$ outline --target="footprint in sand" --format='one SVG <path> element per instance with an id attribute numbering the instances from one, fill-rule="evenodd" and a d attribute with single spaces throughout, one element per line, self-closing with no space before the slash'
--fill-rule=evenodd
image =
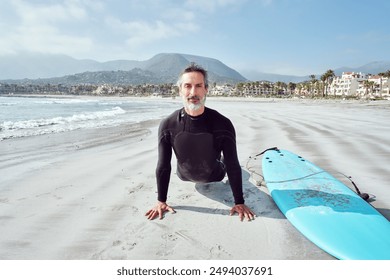
<path id="1" fill-rule="evenodd" d="M 133 187 L 129 187 L 125 188 L 128 189 L 128 194 L 132 194 L 136 192 L 142 190 L 140 189 L 144 188 L 145 185 L 142 183 L 138 184 L 137 186 Z"/>
<path id="2" fill-rule="evenodd" d="M 217 245 L 211 248 L 210 251 L 210 259 L 219 259 L 227 257 L 231 257 L 232 255 L 225 250 L 222 246 L 217 244 Z"/>

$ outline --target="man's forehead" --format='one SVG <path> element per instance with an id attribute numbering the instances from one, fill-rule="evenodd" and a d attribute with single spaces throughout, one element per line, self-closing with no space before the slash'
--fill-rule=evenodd
<path id="1" fill-rule="evenodd" d="M 204 83 L 204 78 L 202 73 L 198 72 L 191 72 L 183 74 L 182 79 L 183 83 L 193 83 L 197 84 Z"/>

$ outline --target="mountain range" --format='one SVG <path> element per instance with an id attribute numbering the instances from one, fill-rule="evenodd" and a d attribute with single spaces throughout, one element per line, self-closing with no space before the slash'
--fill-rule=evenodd
<path id="1" fill-rule="evenodd" d="M 268 81 L 275 82 L 279 81 L 289 83 L 287 82 L 292 82 L 296 83 L 304 81 L 310 80 L 310 75 L 304 76 L 283 75 L 266 73 L 254 71 L 241 71 L 241 75 L 242 74 L 249 80 L 253 81 L 260 80 L 258 81 L 264 80 Z M 343 67 L 332 69 L 336 76 L 341 76 L 343 72 L 355 72 L 359 73 L 360 72 L 366 74 L 373 74 L 373 75 L 390 70 L 390 61 L 374 61 L 376 62 L 371 62 L 361 66 L 357 67 Z M 319 80 L 323 73 L 313 73 Z"/>
<path id="2" fill-rule="evenodd" d="M 31 53 L 24 54 L 0 56 L 0 81 L 12 83 L 25 83 L 40 84 L 44 83 L 59 84 L 101 84 L 105 83 L 116 84 L 142 84 L 146 83 L 157 84 L 175 82 L 180 71 L 192 62 L 199 64 L 208 70 L 210 83 L 233 83 L 249 81 L 259 81 L 266 80 L 272 82 L 300 82 L 311 79 L 307 76 L 282 75 L 250 71 L 243 71 L 239 72 L 229 67 L 217 59 L 187 54 L 165 53 L 158 54 L 150 59 L 142 61 L 130 60 L 116 60 L 103 62 L 87 59 L 77 59 L 64 55 L 51 55 Z M 390 69 L 390 61 L 376 61 L 356 68 L 346 67 L 332 69 L 338 77 L 343 72 L 350 71 L 375 74 L 386 71 Z M 324 73 L 314 73 L 318 78 Z"/>
<path id="3" fill-rule="evenodd" d="M 104 62 L 99 62 L 92 60 L 78 60 L 68 56 L 62 55 L 42 55 L 28 54 L 3 57 L 0 57 L 0 80 L 5 82 L 20 83 L 32 83 L 73 84 L 82 83 L 101 84 L 105 83 L 118 84 L 140 84 L 149 83 L 153 84 L 170 83 L 175 83 L 180 72 L 193 61 L 208 70 L 210 82 L 223 83 L 234 83 L 248 81 L 241 74 L 216 59 L 186 54 L 168 53 L 162 53 L 156 55 L 150 59 L 144 61 L 126 60 L 119 60 Z"/>

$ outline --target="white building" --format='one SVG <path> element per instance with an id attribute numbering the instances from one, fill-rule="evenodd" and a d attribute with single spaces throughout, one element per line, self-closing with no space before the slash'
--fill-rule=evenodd
<path id="1" fill-rule="evenodd" d="M 390 97 L 390 78 L 384 77 L 377 75 L 372 75 L 368 76 L 362 73 L 348 72 L 343 72 L 341 77 L 335 77 L 332 82 L 328 90 L 329 95 L 342 96 L 352 96 L 372 98 L 379 97 Z M 370 86 L 366 82 L 372 82 Z"/>
<path id="2" fill-rule="evenodd" d="M 362 73 L 348 72 L 343 72 L 341 77 L 335 77 L 332 82 L 330 86 L 328 91 L 330 95 L 341 96 L 353 96 L 359 94 L 359 88 L 362 81 L 366 80 L 366 75 Z"/>
<path id="3" fill-rule="evenodd" d="M 231 96 L 234 92 L 235 90 L 233 86 L 225 84 L 226 85 L 216 85 L 216 86 L 209 89 L 209 94 L 215 96 Z"/>
<path id="4" fill-rule="evenodd" d="M 364 82 L 362 82 L 358 91 L 359 92 L 361 96 L 376 97 L 390 97 L 390 91 L 389 93 L 390 87 L 390 81 L 388 77 L 384 77 L 377 75 L 372 75 L 367 78 L 368 81 L 373 83 L 373 84 L 372 88 L 368 89 L 367 90 L 367 86 L 364 85 Z"/>

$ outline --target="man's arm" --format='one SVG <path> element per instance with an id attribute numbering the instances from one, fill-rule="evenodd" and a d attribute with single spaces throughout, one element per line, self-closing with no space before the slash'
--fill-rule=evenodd
<path id="1" fill-rule="evenodd" d="M 243 192 L 242 187 L 242 173 L 238 158 L 236 144 L 236 137 L 234 128 L 232 123 L 229 120 L 226 124 L 226 130 L 224 134 L 224 138 L 222 144 L 222 149 L 224 157 L 224 162 L 226 166 L 226 169 L 229 181 L 232 191 L 235 203 L 236 204 L 244 204 Z"/>
<path id="2" fill-rule="evenodd" d="M 162 202 L 166 202 L 171 172 L 171 167 L 172 149 L 170 141 L 165 133 L 167 133 L 163 129 L 163 123 L 159 126 L 158 147 L 158 160 L 156 170 L 156 177 L 158 196 L 158 201 Z"/>
<path id="3" fill-rule="evenodd" d="M 157 200 L 158 200 L 156 206 L 146 212 L 145 217 L 146 215 L 148 219 L 152 220 L 158 216 L 161 220 L 163 218 L 163 214 L 168 211 L 172 213 L 176 213 L 174 209 L 166 204 L 169 182 L 170 181 L 171 167 L 172 148 L 169 140 L 164 129 L 164 120 L 160 125 L 159 129 L 158 138 L 158 160 L 156 170 L 156 178 L 158 195 Z"/>
<path id="4" fill-rule="evenodd" d="M 223 142 L 222 146 L 222 150 L 224 155 L 225 163 L 227 169 L 227 173 L 232 191 L 235 203 L 230 212 L 230 215 L 238 214 L 241 221 L 245 218 L 249 221 L 254 220 L 255 214 L 249 207 L 245 205 L 243 194 L 242 181 L 242 174 L 241 167 L 239 163 L 237 152 L 236 141 L 236 136 L 234 127 L 232 123 L 228 120 L 227 127 L 227 133 Z"/>

